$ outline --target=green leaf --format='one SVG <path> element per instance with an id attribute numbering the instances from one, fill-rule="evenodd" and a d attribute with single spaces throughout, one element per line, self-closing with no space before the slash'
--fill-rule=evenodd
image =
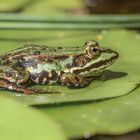
<path id="1" fill-rule="evenodd" d="M 3 0 L 5 1 L 0 1 L 0 11 L 5 12 L 12 12 L 22 7 L 27 4 L 29 4 L 31 0 L 21 0 L 23 1 L 16 0 L 12 0 L 12 2 L 9 0 Z"/>
<path id="2" fill-rule="evenodd" d="M 32 140 L 30 139 L 37 140 L 66 140 L 66 139 L 60 128 L 59 129 L 58 124 L 53 121 L 49 116 L 45 116 L 43 115 L 38 111 L 32 109 L 26 106 L 25 106 L 18 102 L 12 100 L 1 95 L 0 96 L 0 100 L 1 98 L 0 105 L 0 139 L 3 140 L 20 140 L 18 139 L 25 140 Z"/>
<path id="3" fill-rule="evenodd" d="M 65 132 L 70 138 L 83 137 L 89 137 L 90 135 L 101 134 L 117 135 L 127 133 L 136 130 L 140 128 L 140 107 L 139 109 L 140 103 L 140 84 L 138 84 L 136 89 L 127 95 L 122 97 L 120 97 L 113 99 L 99 101 L 95 102 L 81 103 L 76 102 L 64 104 L 60 104 L 58 107 L 54 106 L 40 106 L 40 109 L 45 112 L 49 113 L 53 118 L 59 122 L 61 127 L 63 128 Z M 114 70 L 118 69 L 122 72 L 126 72 L 129 74 L 124 78 L 126 79 L 131 82 L 135 82 L 139 83 L 140 79 L 140 73 L 139 69 L 140 63 L 140 49 L 139 45 L 140 41 L 140 35 L 135 32 L 131 32 L 126 30 L 113 30 L 115 31 L 104 32 L 103 38 L 101 44 L 113 46 L 115 50 L 119 51 L 120 57 L 118 62 L 118 66 L 114 67 L 113 66 Z M 110 87 L 109 92 L 114 93 L 115 89 Z M 121 81 L 117 81 L 116 84 L 121 83 Z M 121 88 L 123 89 L 124 85 L 122 83 Z"/>
<path id="4" fill-rule="evenodd" d="M 127 133 L 136 130 L 140 128 L 140 107 L 139 109 L 140 101 L 140 87 L 139 89 L 126 96 L 114 99 L 108 100 L 107 100 L 100 102 L 92 103 L 92 102 L 84 104 L 81 103 L 77 104 L 72 103 L 67 105 L 58 106 L 58 107 L 54 106 L 50 107 L 46 106 L 38 107 L 45 113 L 50 114 L 60 125 L 63 129 L 67 135 L 67 136 L 71 138 L 88 137 L 92 135 L 98 134 L 102 134 L 117 135 Z"/>
<path id="5" fill-rule="evenodd" d="M 88 101 L 92 101 L 111 98 L 120 96 L 125 95 L 129 93 L 136 88 L 139 81 L 139 76 L 137 76 L 135 72 L 138 69 L 135 69 L 135 65 L 138 65 L 137 62 L 132 61 L 133 67 L 127 64 L 129 59 L 129 63 L 131 63 L 131 58 L 127 56 L 131 55 L 131 48 L 137 50 L 138 45 L 140 41 L 132 36 L 138 35 L 124 30 L 112 31 L 106 33 L 105 31 L 101 32 L 96 32 L 78 31 L 74 32 L 70 31 L 71 32 L 61 31 L 62 32 L 56 31 L 52 32 L 48 31 L 20 31 L 22 30 L 15 31 L 1 31 L 1 38 L 3 39 L 1 43 L 4 47 L 4 51 L 1 47 L 0 51 L 1 53 L 5 51 L 10 50 L 13 48 L 17 48 L 23 42 L 27 39 L 27 43 L 29 36 L 29 42 L 41 43 L 42 44 L 46 43 L 50 46 L 79 46 L 83 45 L 86 40 L 90 39 L 94 39 L 103 38 L 100 42 L 102 46 L 110 46 L 108 47 L 114 49 L 119 52 L 120 56 L 119 60 L 111 67 L 110 67 L 108 71 L 105 71 L 104 76 L 106 80 L 104 82 L 101 78 L 92 82 L 87 88 L 79 89 L 68 89 L 67 87 L 57 86 L 35 86 L 35 88 L 39 88 L 52 89 L 56 90 L 61 91 L 61 94 L 45 94 L 26 96 L 22 94 L 5 94 L 10 92 L 0 92 L 7 95 L 11 96 L 26 103 L 31 105 L 40 104 L 66 103 L 67 102 Z M 130 38 L 133 37 L 130 42 L 126 44 L 129 49 L 126 50 L 123 46 L 126 42 L 123 39 L 127 40 L 127 38 Z M 117 41 L 116 43 L 114 38 L 119 38 L 119 47 Z M 139 59 L 136 51 L 135 59 Z M 5 39 L 7 41 L 4 41 L 4 34 L 6 34 Z M 19 35 L 18 39 L 15 38 Z M 133 48 L 131 47 L 133 43 Z M 112 91 L 113 88 L 113 93 Z"/>
<path id="6" fill-rule="evenodd" d="M 39 1 L 26 8 L 25 9 L 23 12 L 23 14 L 38 15 L 45 15 L 52 16 L 65 15 L 67 11 L 67 15 L 68 13 L 68 11 L 72 9 L 78 8 L 78 9 L 82 7 L 82 8 L 84 7 L 84 3 L 80 2 L 82 1 L 77 0 L 73 0 L 69 1 L 61 0 L 55 1 L 57 0 L 39 0 Z"/>

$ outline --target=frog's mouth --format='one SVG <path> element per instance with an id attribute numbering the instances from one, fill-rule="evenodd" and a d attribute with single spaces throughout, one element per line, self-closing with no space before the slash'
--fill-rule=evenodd
<path id="1" fill-rule="evenodd" d="M 100 69 L 105 68 L 111 65 L 118 59 L 119 55 L 118 53 L 109 49 L 105 49 L 107 50 L 102 50 L 102 53 L 100 57 L 98 58 L 96 58 L 98 59 L 94 61 L 94 64 L 93 62 L 89 68 L 93 69 L 91 68 L 96 69 Z"/>
<path id="2" fill-rule="evenodd" d="M 99 72 L 103 70 L 107 67 L 114 63 L 116 61 L 119 56 L 117 52 L 107 49 L 106 50 L 102 50 L 102 54 L 95 60 L 96 59 L 92 60 L 84 66 L 82 67 L 78 67 L 71 69 L 71 72 L 77 74 L 83 75 L 87 76 L 85 75 L 90 75 L 91 73 L 91 75 Z"/>

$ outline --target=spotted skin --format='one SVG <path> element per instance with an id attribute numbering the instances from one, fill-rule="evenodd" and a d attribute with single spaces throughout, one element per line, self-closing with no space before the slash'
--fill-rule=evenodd
<path id="1" fill-rule="evenodd" d="M 70 88 L 82 88 L 88 86 L 93 79 L 88 77 L 95 77 L 100 75 L 104 69 L 114 63 L 118 57 L 118 53 L 109 49 L 101 49 L 98 43 L 92 40 L 87 41 L 83 47 L 64 48 L 60 47 L 50 47 L 42 45 L 42 46 L 38 45 L 34 45 L 30 44 L 12 51 L 4 54 L 0 56 L 0 88 L 12 91 L 24 92 L 26 94 L 47 92 L 54 93 L 50 91 L 34 90 L 28 89 L 29 84 L 49 84 L 47 85 L 55 84 L 64 85 Z"/>

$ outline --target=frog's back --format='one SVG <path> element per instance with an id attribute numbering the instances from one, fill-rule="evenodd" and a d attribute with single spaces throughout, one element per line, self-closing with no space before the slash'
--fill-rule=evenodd
<path id="1" fill-rule="evenodd" d="M 50 56 L 54 55 L 55 56 L 59 55 L 57 56 L 62 55 L 69 55 L 83 53 L 83 48 L 79 47 L 65 47 L 67 48 L 63 47 L 49 47 L 45 45 L 39 45 L 29 44 L 31 45 L 26 45 L 26 48 L 22 48 L 24 49 L 28 49 L 29 53 L 30 51 L 34 53 L 34 54 L 38 54 L 42 55 L 41 54 Z"/>
<path id="2" fill-rule="evenodd" d="M 83 53 L 83 49 L 80 47 L 69 47 L 65 48 L 61 47 L 49 47 L 45 45 L 41 45 L 27 44 L 28 45 L 24 45 L 24 46 L 11 51 L 2 55 L 0 55 L 0 61 L 4 64 L 9 63 L 13 62 L 11 63 L 16 63 L 20 58 L 25 57 L 39 55 L 41 55 L 39 56 L 43 55 L 51 57 L 56 57 L 57 59 L 57 56 L 62 58 L 63 56 L 65 57 L 69 57 L 69 55 L 76 55 L 82 53 Z"/>
<path id="3" fill-rule="evenodd" d="M 38 45 L 32 44 L 28 44 L 23 47 L 17 49 L 11 52 L 14 53 L 12 52 L 20 53 L 24 53 L 37 54 L 41 54 L 52 55 L 52 54 L 56 55 L 71 54 L 75 54 L 75 53 L 77 54 L 83 51 L 83 48 L 79 47 L 49 47 L 46 45 Z"/>

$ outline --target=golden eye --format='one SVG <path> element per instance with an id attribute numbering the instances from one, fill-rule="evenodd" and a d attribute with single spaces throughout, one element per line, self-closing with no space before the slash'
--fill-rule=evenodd
<path id="1" fill-rule="evenodd" d="M 86 53 L 89 58 L 97 58 L 101 53 L 101 51 L 97 42 L 95 41 L 91 40 L 85 43 L 86 50 Z"/>

